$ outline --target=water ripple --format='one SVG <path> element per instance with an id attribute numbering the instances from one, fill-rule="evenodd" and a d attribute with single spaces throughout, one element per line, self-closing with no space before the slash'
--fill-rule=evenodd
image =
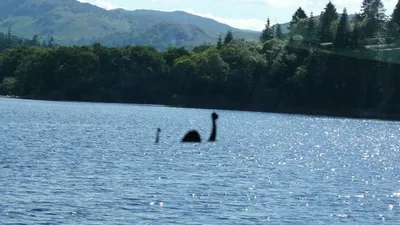
<path id="1" fill-rule="evenodd" d="M 400 219 L 400 123 L 369 120 L 360 120 L 228 111 L 220 111 L 218 123 L 218 143 L 182 144 L 178 142 L 186 131 L 193 128 L 198 129 L 204 140 L 210 133 L 210 111 L 206 110 L 113 104 L 35 101 L 11 99 L 0 99 L 0 173 L 0 222 L 8 224 L 266 224 L 396 224 Z M 160 144 L 154 145 L 156 127 L 162 128 Z"/>

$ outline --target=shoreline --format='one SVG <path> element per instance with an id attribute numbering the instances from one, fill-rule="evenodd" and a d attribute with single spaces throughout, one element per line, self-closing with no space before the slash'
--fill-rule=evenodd
<path id="1" fill-rule="evenodd" d="M 21 96 L 7 95 L 0 95 L 0 98 L 11 98 L 22 99 L 24 98 L 19 97 Z"/>
<path id="2" fill-rule="evenodd" d="M 217 106 L 212 104 L 206 105 L 192 105 L 182 104 L 174 105 L 158 103 L 145 103 L 123 102 L 97 101 L 56 100 L 50 99 L 33 97 L 25 96 L 20 96 L 0 95 L 0 98 L 17 99 L 27 100 L 42 101 L 65 102 L 90 103 L 98 103 L 121 104 L 131 104 L 143 106 L 168 107 L 172 108 L 195 109 L 222 110 L 248 112 L 269 113 L 291 115 L 311 116 L 320 117 L 338 118 L 357 119 L 364 119 L 386 121 L 391 121 L 396 122 L 400 121 L 400 115 L 393 114 L 371 113 L 362 112 L 355 110 L 345 110 L 335 111 L 319 110 L 315 109 L 311 110 L 289 108 L 283 109 L 267 109 L 265 106 L 264 108 L 260 106 L 248 107 L 221 105 Z"/>

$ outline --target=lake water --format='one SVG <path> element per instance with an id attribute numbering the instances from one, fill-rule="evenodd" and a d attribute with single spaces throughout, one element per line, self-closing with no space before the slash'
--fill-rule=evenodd
<path id="1" fill-rule="evenodd" d="M 398 224 L 400 220 L 400 122 L 394 122 L 230 111 L 219 111 L 217 143 L 181 144 L 180 140 L 189 129 L 197 129 L 204 140 L 208 138 L 211 128 L 211 110 L 189 109 L 123 104 L 60 102 L 37 101 L 0 98 L 0 224 L 272 224 Z M 162 129 L 159 144 L 154 144 L 157 126 Z"/>

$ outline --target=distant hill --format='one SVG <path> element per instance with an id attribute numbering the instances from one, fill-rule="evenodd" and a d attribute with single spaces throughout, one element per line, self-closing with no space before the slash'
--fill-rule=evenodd
<path id="1" fill-rule="evenodd" d="M 117 46 L 131 44 L 152 45 L 160 49 L 164 49 L 169 46 L 179 46 L 192 47 L 196 45 L 215 43 L 219 35 L 224 35 L 229 30 L 233 31 L 235 38 L 242 38 L 248 40 L 258 40 L 260 32 L 247 31 L 234 28 L 211 19 L 193 15 L 182 11 L 166 12 L 151 10 L 141 10 L 129 11 L 121 9 L 107 10 L 86 3 L 82 3 L 75 0 L 0 0 L 0 31 L 5 32 L 11 27 L 13 34 L 27 38 L 37 34 L 45 40 L 53 36 L 56 42 L 67 45 L 78 44 L 88 44 L 97 41 L 107 45 Z"/>

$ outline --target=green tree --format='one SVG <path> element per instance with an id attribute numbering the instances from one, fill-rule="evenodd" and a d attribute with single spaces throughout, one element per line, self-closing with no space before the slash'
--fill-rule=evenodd
<path id="1" fill-rule="evenodd" d="M 39 37 L 36 33 L 29 42 L 29 45 L 32 46 L 40 46 L 41 44 Z"/>
<path id="2" fill-rule="evenodd" d="M 9 48 L 14 47 L 14 39 L 12 33 L 11 27 L 9 27 L 7 33 L 7 48 Z"/>
<path id="3" fill-rule="evenodd" d="M 310 23 L 311 22 L 311 26 L 313 21 L 309 21 L 311 20 L 309 19 L 303 19 L 301 20 L 295 24 L 294 24 L 290 30 L 290 39 L 299 42 L 308 41 L 310 38 Z M 313 18 L 312 20 L 314 20 Z M 306 39 L 308 40 L 305 40 Z"/>
<path id="4" fill-rule="evenodd" d="M 227 80 L 225 89 L 227 96 L 237 102 L 244 103 L 250 103 L 253 101 L 252 96 L 254 90 L 259 83 L 260 74 L 259 74 L 262 69 L 263 61 L 264 61 L 263 56 L 257 51 L 251 51 L 249 47 L 246 47 L 246 43 L 234 42 L 227 48 L 223 48 L 221 51 L 221 56 L 224 62 L 228 63 L 230 68 L 229 75 Z"/>
<path id="5" fill-rule="evenodd" d="M 0 83 L 0 92 L 3 92 L 4 94 L 11 95 L 15 94 L 17 90 L 16 89 L 17 84 L 18 82 L 16 78 L 14 77 L 5 77 L 2 83 Z"/>
<path id="6" fill-rule="evenodd" d="M 175 92 L 183 92 L 182 94 L 190 93 L 191 91 L 192 83 L 194 79 L 194 74 L 197 69 L 197 64 L 193 61 L 192 57 L 186 56 L 184 56 L 180 58 L 176 59 L 172 68 L 173 73 L 172 74 L 172 80 L 173 78 Z"/>
<path id="7" fill-rule="evenodd" d="M 281 25 L 278 23 L 277 25 L 276 23 L 275 38 L 280 39 L 284 38 L 283 37 L 283 34 Z"/>
<path id="8" fill-rule="evenodd" d="M 321 43 L 330 42 L 332 42 L 333 38 L 332 31 L 331 33 L 331 28 L 332 22 L 338 19 L 338 15 L 336 9 L 336 8 L 330 1 L 326 6 L 320 17 L 320 29 L 319 38 Z"/>
<path id="9" fill-rule="evenodd" d="M 301 40 L 310 42 L 315 32 L 314 28 L 318 21 L 314 20 L 311 15 L 311 19 L 303 19 L 293 26 L 300 41 L 293 43 L 274 38 L 263 43 L 235 40 L 220 49 L 213 45 L 198 46 L 197 50 L 189 51 L 183 48 L 170 48 L 163 52 L 151 47 L 140 46 L 106 47 L 97 43 L 89 46 L 62 46 L 55 49 L 41 46 L 16 46 L 0 52 L 0 94 L 6 94 L 56 100 L 67 100 L 121 102 L 191 106 L 195 107 L 254 108 L 262 110 L 290 110 L 303 113 L 322 111 L 329 115 L 340 113 L 349 115 L 358 110 L 362 111 L 371 109 L 400 118 L 400 78 L 397 74 L 400 69 L 399 62 L 379 60 L 380 54 L 365 54 L 373 51 L 348 51 L 350 55 L 329 51 L 314 51 L 303 44 Z M 331 28 L 336 30 L 334 42 L 335 46 L 341 46 L 342 33 L 362 35 L 361 29 L 366 21 L 360 17 L 348 24 L 345 10 L 341 19 L 333 22 Z M 13 36 L 16 45 L 31 44 L 24 39 Z M 0 47 L 3 48 L 7 35 L 0 32 Z M 393 54 L 392 60 L 399 60 L 396 48 L 387 54 Z M 357 47 L 362 38 L 355 38 Z M 347 32 L 346 25 L 352 33 Z"/>
<path id="10" fill-rule="evenodd" d="M 311 13 L 310 16 L 311 17 L 307 19 L 307 28 L 306 32 L 304 36 L 304 41 L 309 44 L 314 46 L 318 43 L 317 32 L 317 26 L 314 16 L 313 18 L 313 13 Z"/>
<path id="11" fill-rule="evenodd" d="M 383 35 L 385 31 L 385 18 L 386 20 L 385 12 L 386 10 L 381 0 L 364 0 L 362 4 L 361 11 L 361 17 L 363 20 L 364 25 L 362 28 L 363 34 L 364 32 L 365 37 L 369 38 Z"/>
<path id="12" fill-rule="evenodd" d="M 205 51 L 213 47 L 212 45 L 204 44 L 203 45 L 199 45 L 193 48 L 192 51 L 194 53 L 200 53 Z"/>
<path id="13" fill-rule="evenodd" d="M 293 13 L 292 20 L 290 22 L 290 28 L 292 28 L 292 26 L 302 19 L 308 18 L 304 10 L 300 7 L 299 7 L 294 14 Z"/>
<path id="14" fill-rule="evenodd" d="M 226 45 L 228 44 L 234 39 L 233 34 L 231 30 L 228 30 L 228 31 L 224 39 L 224 44 Z"/>
<path id="15" fill-rule="evenodd" d="M 396 23 L 397 26 L 400 26 L 400 0 L 399 0 L 395 7 L 395 8 L 391 16 L 391 21 L 395 23 Z"/>
<path id="16" fill-rule="evenodd" d="M 352 25 L 352 29 L 350 33 L 350 45 L 351 49 L 359 49 L 362 47 L 362 43 L 363 45 L 365 39 L 363 34 L 362 23 L 360 22 L 354 21 Z"/>
<path id="17" fill-rule="evenodd" d="M 267 22 L 265 25 L 265 27 L 262 32 L 260 36 L 260 41 L 263 43 L 268 40 L 270 40 L 274 38 L 273 31 L 270 24 L 270 20 L 268 17 Z"/>
<path id="18" fill-rule="evenodd" d="M 223 45 L 222 41 L 222 37 L 223 36 L 219 35 L 217 43 L 217 47 L 219 50 L 222 46 Z"/>
<path id="19" fill-rule="evenodd" d="M 186 55 L 186 56 L 190 56 L 190 52 L 183 47 L 178 47 L 180 48 L 174 47 L 169 47 L 163 54 L 164 60 L 165 58 L 166 64 L 170 67 L 172 67 L 174 63 L 175 60 Z"/>
<path id="20" fill-rule="evenodd" d="M 51 48 L 54 47 L 54 39 L 52 36 L 48 41 L 47 46 Z"/>
<path id="21" fill-rule="evenodd" d="M 264 56 L 267 61 L 267 64 L 269 68 L 270 68 L 274 61 L 278 56 L 280 54 L 282 54 L 282 52 L 285 46 L 285 42 L 282 40 L 276 38 L 265 42 L 262 47 L 261 51 L 260 52 L 265 55 Z"/>
<path id="22" fill-rule="evenodd" d="M 338 26 L 334 40 L 334 47 L 337 48 L 344 48 L 348 47 L 349 43 L 349 35 L 348 20 L 348 16 L 346 8 L 344 8 L 343 12 L 340 18 Z"/>
<path id="23" fill-rule="evenodd" d="M 400 37 L 400 0 L 399 0 L 395 7 L 395 8 L 391 16 L 388 26 L 389 31 L 390 35 L 391 36 L 397 39 L 398 38 Z"/>

